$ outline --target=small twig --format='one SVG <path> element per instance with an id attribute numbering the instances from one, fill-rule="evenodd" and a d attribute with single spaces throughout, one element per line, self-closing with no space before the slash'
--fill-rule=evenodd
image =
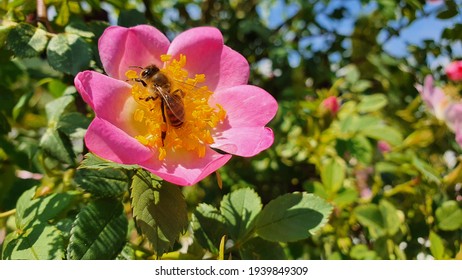
<path id="1" fill-rule="evenodd" d="M 16 209 L 11 209 L 11 210 L 1 213 L 0 214 L 0 219 L 6 218 L 15 214 L 16 213 Z"/>
<path id="2" fill-rule="evenodd" d="M 45 4 L 43 0 L 37 0 L 36 4 L 37 20 L 39 22 L 43 23 L 49 32 L 54 33 L 53 29 L 48 19 L 47 13 L 47 9 Z"/>

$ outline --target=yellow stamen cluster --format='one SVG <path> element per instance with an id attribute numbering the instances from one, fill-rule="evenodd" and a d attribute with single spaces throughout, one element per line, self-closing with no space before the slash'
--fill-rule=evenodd
<path id="1" fill-rule="evenodd" d="M 208 89 L 207 86 L 200 86 L 206 79 L 204 74 L 197 75 L 193 78 L 189 77 L 189 73 L 183 68 L 186 64 L 186 56 L 180 55 L 179 59 L 173 59 L 168 55 L 162 55 L 160 59 L 164 62 L 164 66 L 160 71 L 169 78 L 171 85 L 171 92 L 180 89 L 184 94 L 183 100 L 185 113 L 184 118 L 184 123 L 178 127 L 173 127 L 169 122 L 167 112 L 165 112 L 167 123 L 163 121 L 161 106 L 162 102 L 160 96 L 156 97 L 151 95 L 153 91 L 148 88 L 153 86 L 148 83 L 146 87 L 140 82 L 135 81 L 141 78 L 137 72 L 132 70 L 127 71 L 126 75 L 129 80 L 133 81 L 131 92 L 133 97 L 140 106 L 134 111 L 133 119 L 144 126 L 146 132 L 142 135 L 134 137 L 142 144 L 158 151 L 158 159 L 162 160 L 166 157 L 168 153 L 184 150 L 189 151 L 195 151 L 200 158 L 205 156 L 207 146 L 215 142 L 211 135 L 211 130 L 226 118 L 226 111 L 217 103 L 216 108 L 209 106 L 208 101 L 213 92 Z M 162 141 L 162 135 L 166 138 Z"/>

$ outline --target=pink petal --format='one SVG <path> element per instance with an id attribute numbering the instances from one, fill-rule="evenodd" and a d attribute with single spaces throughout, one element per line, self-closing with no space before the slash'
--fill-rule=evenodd
<path id="1" fill-rule="evenodd" d="M 144 168 L 165 180 L 178 185 L 185 186 L 192 185 L 198 182 L 218 169 L 226 163 L 231 157 L 231 155 L 222 155 L 210 149 L 207 149 L 206 154 L 203 158 L 199 158 L 195 153 L 183 153 L 165 157 L 163 162 L 158 161 L 156 156 L 143 163 L 139 163 L 140 166 Z"/>
<path id="2" fill-rule="evenodd" d="M 271 146 L 274 140 L 274 136 L 272 130 L 264 127 L 276 114 L 278 106 L 276 101 L 269 93 L 258 87 L 250 85 L 242 85 L 218 91 L 212 96 L 211 105 L 218 103 L 226 110 L 227 117 L 224 123 L 217 126 L 213 136 L 215 142 L 212 147 L 217 148 L 226 152 L 241 156 L 252 156 Z"/>
<path id="3" fill-rule="evenodd" d="M 462 128 L 460 124 L 456 127 L 456 141 L 459 145 L 460 146 L 462 147 Z"/>
<path id="4" fill-rule="evenodd" d="M 445 110 L 449 104 L 449 100 L 448 98 L 442 89 L 438 87 L 434 87 L 433 83 L 433 79 L 431 75 L 426 75 L 423 86 L 419 85 L 415 86 L 420 93 L 424 102 L 429 108 L 431 113 L 435 115 L 437 119 L 442 120 L 444 119 Z"/>
<path id="5" fill-rule="evenodd" d="M 237 85 L 246 84 L 249 76 L 249 67 L 248 63 L 244 57 L 235 51 L 228 47 L 223 45 L 223 38 L 221 33 L 218 29 L 210 27 L 201 27 L 188 30 L 178 35 L 172 42 L 168 51 L 174 58 L 178 58 L 180 54 L 184 54 L 187 61 L 185 67 L 192 77 L 196 74 L 206 74 L 206 80 L 205 84 L 213 91 L 217 89 Z"/>
<path id="6" fill-rule="evenodd" d="M 147 25 L 139 25 L 134 27 L 128 28 L 116 26 L 112 26 L 106 29 L 99 40 L 98 45 L 100 57 L 104 68 L 108 75 L 116 79 L 125 80 L 125 72 L 132 66 L 144 67 L 150 64 L 162 65 L 159 55 L 166 54 L 170 43 L 167 37 L 154 27 Z"/>
<path id="7" fill-rule="evenodd" d="M 227 88 L 216 92 L 211 98 L 209 102 L 212 106 L 217 103 L 224 107 L 227 113 L 229 125 L 232 127 L 256 127 L 266 125 L 275 115 L 279 106 L 273 96 L 261 88 L 251 85 L 241 85 L 235 87 Z"/>
<path id="8" fill-rule="evenodd" d="M 267 149 L 274 143 L 274 135 L 272 129 L 265 127 L 241 127 L 239 128 L 230 128 L 220 133 L 214 138 L 215 142 L 212 147 L 223 151 L 232 154 L 245 157 L 251 157 L 256 155 L 262 151 Z"/>
<path id="9" fill-rule="evenodd" d="M 444 118 L 445 121 L 447 126 L 453 131 L 455 131 L 456 127 L 458 124 L 462 124 L 462 103 L 453 103 L 448 106 L 444 113 L 445 113 Z"/>
<path id="10" fill-rule="evenodd" d="M 143 162 L 154 156 L 153 155 L 152 151 L 140 143 L 134 138 L 130 136 L 122 130 L 105 120 L 96 117 L 90 125 L 85 136 L 85 143 L 89 150 L 102 158 L 119 163 L 128 164 L 138 164 L 139 162 Z"/>
<path id="11" fill-rule="evenodd" d="M 247 84 L 250 72 L 249 64 L 245 58 L 241 54 L 226 46 L 224 46 L 223 49 L 220 62 L 220 66 L 218 79 L 216 87 L 216 90 L 223 88 L 234 86 Z M 209 80 L 208 76 L 206 76 Z"/>
<path id="12" fill-rule="evenodd" d="M 131 135 L 137 135 L 141 134 L 140 129 L 136 128 L 133 119 L 134 112 L 137 106 L 135 101 L 132 97 L 130 90 L 131 86 L 127 83 L 93 71 L 85 71 L 79 73 L 75 78 L 74 82 L 78 91 L 86 103 L 87 102 L 93 109 L 97 117 L 107 120 L 116 126 L 123 129 Z"/>

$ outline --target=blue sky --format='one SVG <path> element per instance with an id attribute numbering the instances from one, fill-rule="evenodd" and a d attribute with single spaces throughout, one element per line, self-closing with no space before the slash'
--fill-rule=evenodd
<path id="1" fill-rule="evenodd" d="M 453 26 L 456 23 L 462 23 L 462 15 L 449 20 L 442 20 L 438 19 L 433 15 L 416 20 L 411 26 L 402 30 L 399 37 L 394 37 L 384 45 L 384 49 L 390 54 L 396 57 L 403 57 L 407 55 L 407 45 L 412 44 L 420 45 L 423 40 L 429 39 L 436 41 L 440 40 L 442 32 L 445 28 Z M 319 13 L 317 20 L 327 28 L 331 30 L 335 29 L 337 33 L 348 35 L 353 31 L 355 19 L 362 14 L 368 14 L 376 8 L 375 0 L 365 6 L 361 6 L 360 0 L 331 0 L 325 13 Z M 296 3 L 286 4 L 284 0 L 277 0 L 275 1 L 264 1 L 259 4 L 258 11 L 261 17 L 267 24 L 270 29 L 278 26 L 288 18 L 292 17 L 300 9 Z M 341 6 L 345 7 L 351 16 L 335 22 L 329 19 L 325 14 Z M 310 44 L 315 49 L 322 49 L 326 38 L 320 37 L 311 37 L 300 42 L 302 49 L 304 44 Z M 446 3 L 442 2 L 440 3 L 427 3 L 424 8 L 426 12 L 443 9 Z M 300 59 L 299 54 L 293 53 L 288 57 L 292 65 L 296 66 Z M 457 56 L 462 56 L 462 44 L 456 44 Z M 379 40 L 384 38 L 386 34 L 379 35 Z M 461 5 L 462 5 L 462 0 L 455 0 Z"/>

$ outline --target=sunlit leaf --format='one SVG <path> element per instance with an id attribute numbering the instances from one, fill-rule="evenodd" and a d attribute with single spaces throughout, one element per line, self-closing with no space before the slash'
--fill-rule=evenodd
<path id="1" fill-rule="evenodd" d="M 130 183 L 130 179 L 127 174 L 123 171 L 119 169 L 106 168 L 101 170 L 89 169 L 78 169 L 76 173 L 75 180 L 78 185 L 83 189 L 89 192 L 98 197 L 117 197 L 123 195 L 128 189 Z"/>
<path id="2" fill-rule="evenodd" d="M 54 193 L 48 196 L 35 198 L 36 188 L 31 188 L 22 194 L 18 200 L 16 206 L 16 225 L 18 229 L 23 229 L 35 223 L 45 223 L 68 210 L 73 204 L 76 198 L 75 194 L 69 193 Z"/>
<path id="3" fill-rule="evenodd" d="M 449 231 L 453 231 L 458 229 L 462 227 L 462 210 L 459 206 L 457 202 L 453 200 L 445 201 L 435 212 L 438 223 L 438 227 L 442 230 Z"/>
<path id="4" fill-rule="evenodd" d="M 10 233 L 5 239 L 3 245 L 2 258 L 8 260 L 60 260 L 65 258 L 65 243 L 61 231 L 54 226 L 43 223 L 41 224 L 37 224 L 20 233 L 16 232 Z"/>
<path id="5" fill-rule="evenodd" d="M 435 232 L 431 231 L 429 235 L 430 246 L 430 250 L 432 254 L 435 259 L 440 260 L 445 259 L 445 247 L 444 242 L 441 237 L 436 234 Z"/>
<path id="6" fill-rule="evenodd" d="M 68 106 L 74 101 L 74 96 L 70 95 L 65 95 L 50 102 L 45 106 L 47 117 L 49 122 L 57 122 L 61 117 L 65 111 Z"/>
<path id="7" fill-rule="evenodd" d="M 412 160 L 412 163 L 415 168 L 427 179 L 434 182 L 439 184 L 441 180 L 439 175 L 436 170 L 434 170 L 432 166 L 420 159 L 416 156 L 414 156 Z"/>
<path id="8" fill-rule="evenodd" d="M 345 178 L 346 166 L 344 160 L 340 158 L 329 158 L 322 162 L 322 164 L 320 172 L 321 176 L 321 180 L 323 184 L 327 189 L 328 193 L 335 193 L 341 188 Z"/>
<path id="9" fill-rule="evenodd" d="M 58 15 L 55 20 L 57 25 L 64 26 L 68 23 L 70 15 L 70 12 L 68 0 L 62 0 L 61 3 L 58 13 Z"/>
<path id="10" fill-rule="evenodd" d="M 31 25 L 24 23 L 19 23 L 10 30 L 8 34 L 6 46 L 15 54 L 15 56 L 23 58 L 28 57 L 38 56 L 45 48 L 48 42 L 48 38 L 46 33 L 43 29 L 36 28 Z"/>
<path id="11" fill-rule="evenodd" d="M 255 226 L 257 235 L 268 241 L 285 242 L 295 241 L 307 238 L 313 234 L 323 226 L 325 225 L 333 208 L 331 205 L 324 200 L 311 194 L 303 193 L 290 193 L 276 198 L 266 205 L 257 217 Z"/>
<path id="12" fill-rule="evenodd" d="M 47 56 L 49 64 L 55 69 L 63 72 L 67 74 L 76 75 L 80 71 L 88 67 L 92 56 L 92 52 L 90 46 L 80 37 L 74 34 L 59 34 L 51 39 L 47 48 Z"/>
<path id="13" fill-rule="evenodd" d="M 384 140 L 394 146 L 398 146 L 398 145 L 402 144 L 403 139 L 402 135 L 400 131 L 394 127 L 382 125 L 378 126 L 372 126 L 361 129 L 362 134 L 367 137 L 378 140 Z"/>
<path id="14" fill-rule="evenodd" d="M 374 94 L 372 95 L 366 95 L 361 98 L 361 102 L 359 103 L 357 108 L 359 112 L 365 113 L 368 112 L 372 112 L 380 110 L 388 104 L 388 101 L 385 95 L 381 94 Z"/>
<path id="15" fill-rule="evenodd" d="M 251 228 L 253 221 L 260 211 L 262 207 L 261 200 L 257 193 L 253 190 L 248 188 L 244 188 L 233 192 L 223 197 L 220 207 L 220 211 L 225 219 L 225 222 L 230 234 L 233 239 L 238 240 L 246 234 Z"/>
<path id="16" fill-rule="evenodd" d="M 140 167 L 136 165 L 126 165 L 113 162 L 105 160 L 91 153 L 86 153 L 83 160 L 80 164 L 79 168 L 84 169 L 94 169 L 98 170 L 106 168 L 122 168 L 128 170 L 138 169 Z"/>
<path id="17" fill-rule="evenodd" d="M 354 213 L 360 224 L 369 228 L 373 237 L 380 237 L 386 235 L 392 236 L 397 233 L 401 224 L 396 208 L 390 203 L 385 200 L 381 200 L 378 205 L 373 204 L 363 205 L 359 206 L 355 208 Z"/>
<path id="18" fill-rule="evenodd" d="M 134 218 L 138 227 L 142 233 L 150 242 L 155 252 L 159 256 L 166 252 L 174 243 L 182 232 L 186 229 L 188 222 L 185 199 L 178 187 L 160 183 L 152 178 L 149 172 L 145 171 L 138 171 L 134 177 L 131 188 L 131 195 Z"/>

